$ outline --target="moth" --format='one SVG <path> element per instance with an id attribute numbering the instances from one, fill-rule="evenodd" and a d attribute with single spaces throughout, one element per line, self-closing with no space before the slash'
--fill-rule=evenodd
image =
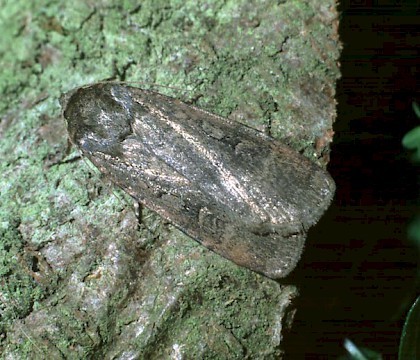
<path id="1" fill-rule="evenodd" d="M 274 279 L 285 277 L 294 269 L 301 255 L 308 229 L 318 221 L 331 203 L 335 189 L 334 181 L 327 172 L 296 151 L 263 133 L 239 123 L 216 115 L 159 93 L 115 83 L 97 83 L 75 89 L 62 96 L 60 100 L 70 140 L 105 176 L 135 199 L 154 211 L 204 246 L 239 265 Z"/>

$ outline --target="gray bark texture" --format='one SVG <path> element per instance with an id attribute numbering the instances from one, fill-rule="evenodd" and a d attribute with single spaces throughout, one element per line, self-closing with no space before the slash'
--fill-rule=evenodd
<path id="1" fill-rule="evenodd" d="M 212 112 L 246 124 L 285 142 L 322 166 L 328 162 L 328 148 L 335 116 L 335 83 L 339 76 L 338 18 L 335 1 L 249 1 L 245 0 L 177 1 L 50 1 L 2 0 L 0 4 L 0 65 L 0 288 L 0 359 L 281 359 L 283 337 L 292 322 L 298 290 L 293 284 L 274 281 L 232 263 L 201 246 L 151 211 L 142 208 L 140 222 L 130 197 L 108 183 L 87 162 L 80 160 L 76 148 L 67 153 L 67 134 L 58 101 L 60 94 L 78 86 L 107 79 L 139 82 L 140 87 L 160 85 L 155 90 L 191 103 Z"/>

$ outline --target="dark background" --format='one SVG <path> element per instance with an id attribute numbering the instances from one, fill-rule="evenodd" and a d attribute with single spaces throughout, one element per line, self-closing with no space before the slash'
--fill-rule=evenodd
<path id="1" fill-rule="evenodd" d="M 337 89 L 338 112 L 329 170 L 338 185 L 335 202 L 321 222 L 309 235 L 307 246 L 300 267 L 293 275 L 302 289 L 292 333 L 288 338 L 286 352 L 291 359 L 301 358 L 312 359 L 334 358 L 344 353 L 343 342 L 347 337 L 357 345 L 377 351 L 386 359 L 396 359 L 402 328 L 407 311 L 419 292 L 417 272 L 418 252 L 416 244 L 407 238 L 407 225 L 416 213 L 420 213 L 418 205 L 419 183 L 419 167 L 412 165 L 409 152 L 403 149 L 401 140 L 405 133 L 420 123 L 412 109 L 413 101 L 420 101 L 418 89 L 420 24 L 418 1 L 342 1 L 340 7 L 341 15 L 340 36 L 344 46 L 341 60 L 342 76 Z"/>

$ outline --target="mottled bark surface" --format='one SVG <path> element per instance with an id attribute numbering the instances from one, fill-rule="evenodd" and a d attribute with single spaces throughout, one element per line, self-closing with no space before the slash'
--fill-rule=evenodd
<path id="1" fill-rule="evenodd" d="M 2 357 L 10 359 L 44 358 L 193 359 L 275 359 L 282 355 L 282 340 L 295 311 L 292 301 L 298 289 L 289 283 L 279 283 L 237 266 L 201 246 L 148 210 L 141 209 L 141 222 L 136 215 L 131 198 L 103 181 L 87 163 L 78 159 L 76 148 L 66 155 L 67 137 L 58 102 L 61 93 L 77 86 L 104 79 L 126 80 L 168 86 L 158 90 L 219 114 L 242 122 L 284 141 L 323 166 L 328 159 L 327 147 L 335 114 L 334 87 L 339 74 L 337 62 L 340 48 L 337 37 L 337 18 L 334 1 L 232 1 L 186 2 L 126 1 L 117 6 L 112 1 L 70 2 L 38 1 L 36 6 L 24 1 L 13 1 L 1 5 L 0 82 L 0 196 L 0 350 Z"/>

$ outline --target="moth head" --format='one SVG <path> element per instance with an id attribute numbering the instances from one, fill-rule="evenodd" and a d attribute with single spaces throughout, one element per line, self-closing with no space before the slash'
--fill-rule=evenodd
<path id="1" fill-rule="evenodd" d="M 132 124 L 132 101 L 127 89 L 119 85 L 103 83 L 105 84 L 96 84 L 76 89 L 63 95 L 60 100 L 63 111 L 63 116 L 67 123 L 67 128 L 71 142 L 81 149 L 84 152 L 92 153 L 98 151 L 109 154 L 114 153 L 124 139 L 132 133 L 131 122 Z"/>

